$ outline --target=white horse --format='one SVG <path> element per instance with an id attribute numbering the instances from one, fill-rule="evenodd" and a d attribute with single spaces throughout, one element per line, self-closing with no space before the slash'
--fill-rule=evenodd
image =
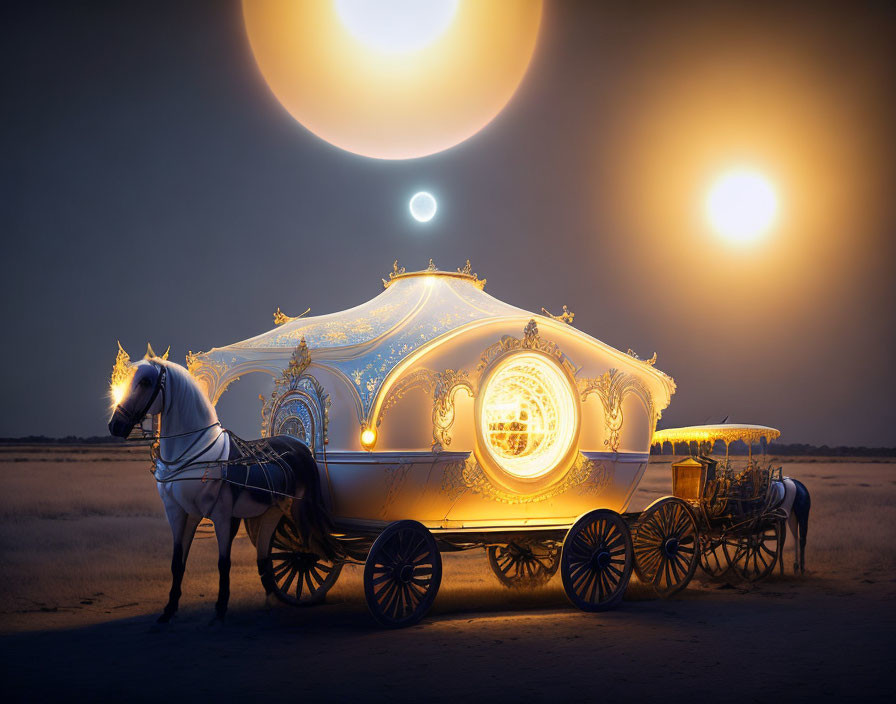
<path id="1" fill-rule="evenodd" d="M 108 428 L 113 436 L 126 437 L 148 415 L 160 414 L 160 440 L 155 472 L 158 490 L 173 534 L 172 583 L 168 602 L 157 622 L 168 623 L 177 611 L 186 561 L 197 526 L 204 516 L 213 521 L 218 545 L 219 590 L 214 620 L 223 620 L 229 599 L 231 546 L 242 519 L 263 516 L 257 540 L 258 566 L 267 595 L 274 590 L 264 568 L 268 555 L 270 537 L 283 512 L 289 509 L 303 539 L 323 554 L 331 555 L 329 536 L 330 520 L 322 503 L 319 469 L 306 445 L 286 435 L 246 444 L 221 427 L 214 408 L 191 374 L 180 365 L 155 357 L 135 363 L 127 391 L 115 408 Z"/>
<path id="2" fill-rule="evenodd" d="M 786 526 L 782 526 L 779 549 L 780 555 L 780 570 L 783 575 L 784 569 L 783 549 L 786 541 L 787 528 L 791 532 L 794 542 L 794 573 L 804 574 L 805 568 L 805 551 L 811 502 L 810 494 L 804 484 L 795 479 L 788 477 L 782 479 L 773 483 L 771 487 L 772 495 L 770 499 L 771 506 L 777 510 L 783 512 Z"/>

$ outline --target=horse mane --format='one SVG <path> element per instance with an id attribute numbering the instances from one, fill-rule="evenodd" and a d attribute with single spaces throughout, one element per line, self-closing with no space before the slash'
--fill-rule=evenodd
<path id="1" fill-rule="evenodd" d="M 186 419 L 195 419 L 203 421 L 207 424 L 217 421 L 217 413 L 210 401 L 193 376 L 185 367 L 169 360 L 163 360 L 157 357 L 151 361 L 165 367 L 167 371 L 167 386 L 166 399 L 169 406 L 167 412 L 173 416 L 179 418 L 182 422 Z"/>

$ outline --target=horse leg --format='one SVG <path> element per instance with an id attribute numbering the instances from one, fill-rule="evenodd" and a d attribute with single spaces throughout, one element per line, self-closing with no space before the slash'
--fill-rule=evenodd
<path id="1" fill-rule="evenodd" d="M 270 557 L 270 544 L 272 535 L 281 518 L 284 514 L 278 505 L 267 510 L 261 518 L 256 542 L 257 558 L 257 568 L 266 596 L 266 602 L 270 605 L 275 602 L 272 598 L 275 586 L 269 569 Z"/>
<path id="2" fill-rule="evenodd" d="M 794 574 L 798 573 L 799 565 L 799 543 L 797 519 L 794 511 L 792 511 L 787 521 L 788 527 L 792 535 L 794 543 Z"/>
<path id="3" fill-rule="evenodd" d="M 171 565 L 172 579 L 172 584 L 169 594 L 169 599 L 161 615 L 157 620 L 158 623 L 168 623 L 177 611 L 181 594 L 181 587 L 185 568 L 186 560 L 195 531 L 201 518 L 192 516 L 186 513 L 180 506 L 173 502 L 166 502 L 165 508 L 172 531 L 173 539 L 173 552 Z"/>
<path id="4" fill-rule="evenodd" d="M 223 621 L 228 605 L 230 593 L 230 576 L 232 544 L 240 525 L 241 519 L 231 517 L 227 525 L 216 524 L 216 535 L 219 551 L 218 567 L 219 573 L 219 587 L 218 598 L 215 606 L 216 614 L 215 619 Z"/>
<path id="5" fill-rule="evenodd" d="M 782 577 L 784 574 L 784 548 L 786 543 L 787 527 L 785 521 L 781 521 L 779 534 L 778 549 L 778 559 L 779 573 Z"/>
<path id="6" fill-rule="evenodd" d="M 799 535 L 799 569 L 802 576 L 805 572 L 805 552 L 808 527 L 808 510 L 798 518 Z"/>

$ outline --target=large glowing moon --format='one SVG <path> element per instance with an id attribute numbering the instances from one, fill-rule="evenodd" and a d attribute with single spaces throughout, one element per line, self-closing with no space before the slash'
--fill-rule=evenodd
<path id="1" fill-rule="evenodd" d="M 414 219 L 423 223 L 429 222 L 435 216 L 437 209 L 437 203 L 435 198 L 428 192 L 422 191 L 415 194 L 411 199 L 409 203 L 409 210 Z"/>
<path id="2" fill-rule="evenodd" d="M 778 210 L 778 199 L 773 184 L 759 172 L 745 169 L 737 169 L 720 176 L 709 190 L 706 200 L 706 214 L 709 222 L 715 231 L 727 240 L 740 243 L 754 241 L 770 229 L 776 218 Z"/>
<path id="3" fill-rule="evenodd" d="M 323 140 L 356 154 L 383 159 L 409 159 L 433 154 L 456 145 L 480 131 L 506 106 L 523 78 L 535 48 L 542 11 L 542 0 L 379 0 L 375 2 L 356 0 L 297 2 L 290 0 L 243 0 L 243 11 L 249 42 L 261 72 L 277 99 L 297 121 Z"/>

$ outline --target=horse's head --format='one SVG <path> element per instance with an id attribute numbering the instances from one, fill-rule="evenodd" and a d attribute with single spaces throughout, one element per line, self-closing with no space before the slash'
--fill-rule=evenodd
<path id="1" fill-rule="evenodd" d="M 113 387 L 113 414 L 108 427 L 112 436 L 127 438 L 135 426 L 141 423 L 147 415 L 154 415 L 162 411 L 164 403 L 164 391 L 167 372 L 165 365 L 153 360 L 143 360 L 129 366 L 127 372 Z"/>

